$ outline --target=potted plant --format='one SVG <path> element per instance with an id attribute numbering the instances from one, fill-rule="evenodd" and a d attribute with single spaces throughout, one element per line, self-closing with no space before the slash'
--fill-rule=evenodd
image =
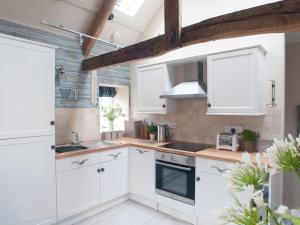
<path id="1" fill-rule="evenodd" d="M 114 120 L 119 117 L 122 116 L 124 117 L 126 115 L 121 112 L 123 111 L 120 105 L 116 105 L 115 107 L 107 107 L 103 108 L 102 113 L 103 111 L 103 115 L 109 122 L 109 130 L 112 131 L 114 130 Z"/>
<path id="2" fill-rule="evenodd" d="M 278 172 L 293 172 L 297 177 L 300 182 L 300 136 L 296 139 L 289 135 L 289 139 L 279 140 L 275 139 L 273 145 L 264 152 L 268 160 L 267 164 L 262 163 L 260 157 L 260 153 L 257 153 L 256 162 L 253 162 L 249 154 L 244 152 L 241 163 L 236 164 L 226 171 L 225 176 L 229 183 L 228 186 L 228 191 L 234 199 L 235 205 L 231 207 L 227 207 L 223 213 L 217 213 L 216 215 L 222 220 L 223 224 L 252 225 L 267 225 L 271 224 L 278 225 L 300 225 L 300 209 L 290 209 L 286 206 L 283 205 L 279 206 L 277 210 L 272 209 L 267 202 L 267 199 L 264 198 L 265 194 L 264 188 L 269 179 Z M 239 192 L 246 192 L 249 200 L 245 203 L 240 201 L 240 200 L 236 194 Z"/>
<path id="3" fill-rule="evenodd" d="M 243 130 L 242 134 L 241 132 L 242 145 L 242 149 L 250 153 L 252 152 L 256 152 L 257 142 L 260 137 L 260 134 L 256 132 L 249 130 L 245 129 L 247 130 Z"/>
<path id="4" fill-rule="evenodd" d="M 157 126 L 156 126 L 152 124 L 152 126 L 151 124 L 148 128 L 148 132 L 150 135 L 150 140 L 153 141 L 155 140 L 155 136 L 158 130 Z"/>

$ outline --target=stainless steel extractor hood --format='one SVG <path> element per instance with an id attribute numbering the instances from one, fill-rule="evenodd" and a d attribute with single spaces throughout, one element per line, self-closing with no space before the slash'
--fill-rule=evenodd
<path id="1" fill-rule="evenodd" d="M 192 98 L 203 97 L 207 97 L 207 87 L 205 83 L 203 81 L 203 71 L 204 67 L 202 62 L 197 62 L 199 63 L 191 63 L 184 65 L 184 74 L 185 78 L 184 82 L 181 83 L 160 95 L 160 98 Z M 187 77 L 196 77 L 196 79 L 192 79 Z"/>

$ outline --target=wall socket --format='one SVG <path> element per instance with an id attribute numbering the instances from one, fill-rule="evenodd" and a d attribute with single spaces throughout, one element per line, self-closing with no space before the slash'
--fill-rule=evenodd
<path id="1" fill-rule="evenodd" d="M 243 127 L 239 126 L 225 126 L 225 132 L 227 132 L 231 133 L 231 129 L 234 128 L 236 131 L 236 133 L 242 133 L 243 129 Z"/>

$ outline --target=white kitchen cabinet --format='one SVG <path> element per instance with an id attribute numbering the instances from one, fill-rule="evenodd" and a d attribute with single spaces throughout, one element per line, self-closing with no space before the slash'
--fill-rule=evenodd
<path id="1" fill-rule="evenodd" d="M 131 148 L 130 153 L 130 192 L 138 196 L 148 200 L 155 200 L 155 156 L 154 151 L 140 148 Z"/>
<path id="2" fill-rule="evenodd" d="M 228 163 L 220 161 L 209 160 L 205 159 L 199 159 L 198 157 L 196 165 L 196 214 L 198 218 L 199 224 L 205 223 L 214 224 L 220 224 L 221 222 L 214 214 L 215 210 L 223 211 L 225 207 L 229 207 L 234 205 L 234 201 L 232 197 L 226 190 L 227 185 L 228 181 L 221 175 L 227 168 Z M 237 196 L 241 202 L 245 203 L 247 199 L 247 195 L 244 193 L 238 193 Z"/>
<path id="3" fill-rule="evenodd" d="M 101 167 L 99 163 L 94 165 L 88 166 L 72 170 L 57 173 L 57 205 L 58 219 L 60 220 L 78 213 L 84 210 L 91 208 L 99 203 L 100 188 L 99 175 L 98 169 Z"/>
<path id="4" fill-rule="evenodd" d="M 56 199 L 55 160 L 55 151 L 50 147 L 56 143 L 53 136 L 44 137 L 22 138 L 16 139 L 0 140 L 0 176 L 1 180 L 0 189 L 0 225 L 51 225 L 56 223 Z"/>
<path id="5" fill-rule="evenodd" d="M 126 194 L 128 193 L 128 159 L 127 157 L 125 158 L 117 159 L 109 162 L 101 163 L 100 184 L 100 201 L 103 203 L 107 202 L 113 199 Z"/>
<path id="6" fill-rule="evenodd" d="M 98 153 L 89 154 L 58 160 L 57 161 L 57 205 L 58 219 L 61 220 L 77 214 L 92 207 L 103 204 L 128 193 L 128 177 L 128 148 L 121 148 Z"/>
<path id="7" fill-rule="evenodd" d="M 215 115 L 245 115 L 256 116 L 264 114 L 264 96 L 263 87 L 265 79 L 264 70 L 264 56 L 265 52 L 260 46 L 252 48 L 229 52 L 207 56 L 208 88 L 208 114 Z"/>
<path id="8" fill-rule="evenodd" d="M 137 67 L 137 77 L 138 99 L 138 113 L 144 113 L 163 114 L 176 112 L 176 101 L 171 99 L 164 99 L 160 98 L 160 94 L 161 95 L 175 85 L 175 74 L 172 67 L 165 64 L 154 65 L 141 67 Z"/>
<path id="9" fill-rule="evenodd" d="M 50 135 L 54 135 L 54 126 L 49 123 L 54 120 L 55 101 L 55 48 L 50 46 L 0 34 L 0 59 L 1 63 L 0 72 L 0 101 L 1 105 L 0 116 L 0 139 L 27 137 Z"/>

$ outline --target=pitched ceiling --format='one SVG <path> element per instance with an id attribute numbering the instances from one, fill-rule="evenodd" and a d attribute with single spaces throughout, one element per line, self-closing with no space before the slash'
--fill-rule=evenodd
<path id="1" fill-rule="evenodd" d="M 103 0 L 28 0 L 24 1 L 14 0 L 0 0 L 0 18 L 10 20 L 19 23 L 39 28 L 64 35 L 71 35 L 69 34 L 43 25 L 39 23 L 44 19 L 57 24 L 61 24 L 71 29 L 84 33 L 86 33 L 90 24 L 98 10 L 102 5 Z M 135 43 L 140 39 L 143 33 L 152 19 L 163 5 L 163 0 L 145 0 L 139 11 L 138 11 L 134 17 L 129 16 L 117 10 L 114 10 L 114 20 L 108 22 L 99 38 L 103 39 L 110 42 L 112 34 L 116 32 L 120 33 L 120 38 L 117 44 L 125 46 Z"/>

